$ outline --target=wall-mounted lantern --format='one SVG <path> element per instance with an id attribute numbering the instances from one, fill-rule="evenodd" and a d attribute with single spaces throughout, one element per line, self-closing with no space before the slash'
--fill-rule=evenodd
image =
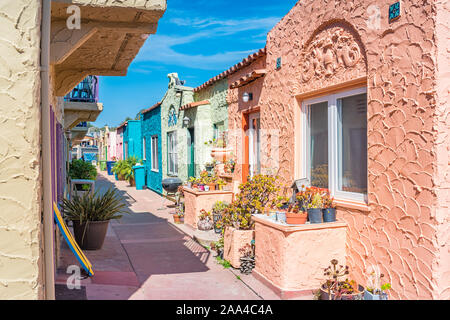
<path id="1" fill-rule="evenodd" d="M 190 120 L 190 118 L 186 116 L 183 120 L 183 123 L 186 127 L 189 126 Z"/>
<path id="2" fill-rule="evenodd" d="M 247 103 L 249 101 L 253 100 L 253 94 L 251 93 L 245 92 L 243 95 L 242 100 L 243 98 L 243 102 Z"/>

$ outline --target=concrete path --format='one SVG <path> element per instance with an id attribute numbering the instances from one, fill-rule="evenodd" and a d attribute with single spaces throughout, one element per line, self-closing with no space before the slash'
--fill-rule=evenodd
<path id="1" fill-rule="evenodd" d="M 170 202 L 150 190 L 138 191 L 123 181 L 115 181 L 112 177 L 100 171 L 96 185 L 100 190 L 106 190 L 111 187 L 117 188 L 124 197 L 130 213 L 118 221 L 111 221 L 103 249 L 96 251 L 84 251 L 93 265 L 95 275 L 91 278 L 82 281 L 79 290 L 69 290 L 66 285 L 69 275 L 65 273 L 69 265 L 79 265 L 67 246 L 63 243 L 57 278 L 57 299 L 86 299 L 90 300 L 119 299 L 208 300 L 218 299 L 237 300 L 279 299 L 274 293 L 251 276 L 240 275 L 236 270 L 225 269 L 217 263 L 214 254 L 200 245 L 191 238 L 195 231 L 184 225 L 176 225 L 172 223 L 171 209 L 157 210 Z"/>

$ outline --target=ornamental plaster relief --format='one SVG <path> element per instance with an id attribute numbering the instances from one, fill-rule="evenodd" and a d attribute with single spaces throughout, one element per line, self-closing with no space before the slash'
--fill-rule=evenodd
<path id="1" fill-rule="evenodd" d="M 359 40 L 355 38 L 353 31 L 342 24 L 337 26 L 332 25 L 319 33 L 306 43 L 302 51 L 300 63 L 301 68 L 300 79 L 300 84 L 307 84 L 308 91 L 325 87 L 340 83 L 361 77 L 366 75 L 366 64 L 365 53 Z"/>

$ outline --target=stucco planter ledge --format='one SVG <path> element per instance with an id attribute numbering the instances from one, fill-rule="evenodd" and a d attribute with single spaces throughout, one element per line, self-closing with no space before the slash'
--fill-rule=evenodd
<path id="1" fill-rule="evenodd" d="M 256 278 L 268 286 L 283 299 L 305 296 L 313 297 L 313 291 L 319 289 L 324 280 L 323 270 L 330 264 L 330 260 L 337 259 L 341 265 L 346 263 L 346 245 L 347 223 L 338 221 L 331 223 L 292 225 L 281 224 L 261 215 L 255 215 L 253 218 L 255 222 L 255 251 L 256 265 L 253 272 Z"/>
<path id="2" fill-rule="evenodd" d="M 240 268 L 241 261 L 240 263 L 241 253 L 238 251 L 243 248 L 248 244 L 250 245 L 252 240 L 255 238 L 255 230 L 239 230 L 232 227 L 226 227 L 224 235 L 224 260 L 228 260 L 233 268 Z"/>
<path id="3" fill-rule="evenodd" d="M 207 192 L 201 191 L 186 187 L 183 188 L 185 203 L 185 223 L 197 230 L 197 223 L 201 214 L 201 210 L 211 211 L 214 205 L 218 201 L 223 201 L 221 202 L 231 203 L 233 199 L 233 191 L 211 191 Z"/>

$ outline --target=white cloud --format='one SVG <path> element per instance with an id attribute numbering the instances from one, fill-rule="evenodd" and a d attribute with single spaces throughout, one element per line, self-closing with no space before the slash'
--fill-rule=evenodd
<path id="1" fill-rule="evenodd" d="M 276 17 L 260 18 L 217 20 L 219 19 L 209 18 L 201 19 L 197 18 L 191 19 L 172 18 L 170 22 L 180 27 L 186 35 L 165 35 L 161 34 L 151 35 L 143 47 L 136 60 L 139 62 L 155 62 L 205 70 L 212 70 L 225 69 L 233 65 L 241 60 L 249 54 L 256 51 L 264 46 L 266 33 L 280 20 Z M 259 43 L 257 47 L 250 50 L 228 51 L 218 52 L 210 55 L 200 54 L 188 54 L 177 51 L 174 47 L 193 43 L 201 40 L 208 39 L 210 43 L 212 38 L 219 42 L 221 37 L 232 35 L 239 36 L 249 43 Z M 259 31 L 255 34 L 247 34 L 252 30 Z M 242 32 L 247 32 L 242 35 L 237 35 Z M 189 30 L 194 31 L 189 34 Z"/>

